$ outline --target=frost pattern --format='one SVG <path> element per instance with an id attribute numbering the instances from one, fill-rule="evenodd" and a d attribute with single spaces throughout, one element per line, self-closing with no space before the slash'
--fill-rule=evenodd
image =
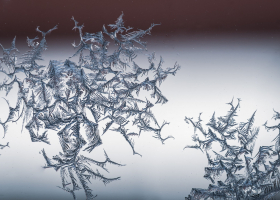
<path id="1" fill-rule="evenodd" d="M 278 169 L 279 165 L 279 134 L 275 139 L 277 144 L 269 146 L 260 146 L 257 154 L 253 157 L 254 144 L 260 129 L 253 126 L 256 111 L 252 115 L 246 122 L 236 123 L 235 119 L 240 103 L 239 99 L 235 107 L 232 100 L 229 104 L 231 108 L 225 116 L 216 118 L 214 113 L 212 117 L 206 125 L 208 129 L 204 129 L 202 123 L 201 112 L 197 121 L 187 117 L 185 119 L 186 123 L 191 123 L 194 129 L 193 141 L 197 143 L 196 145 L 188 145 L 184 148 L 194 148 L 206 153 L 209 166 L 205 168 L 205 173 L 204 177 L 212 182 L 207 189 L 194 188 L 186 199 L 190 200 L 207 199 L 254 200 L 252 199 L 264 200 L 273 198 L 280 190 L 280 174 Z M 216 143 L 220 145 L 221 151 L 217 152 L 213 150 L 211 152 L 211 146 Z M 222 173 L 226 173 L 226 181 L 218 180 L 215 185 L 215 179 L 220 177 Z M 266 129 L 280 129 L 279 125 L 270 127 L 265 125 Z M 203 135 L 205 139 L 201 139 L 196 133 L 197 129 Z M 276 112 L 275 118 L 279 119 L 280 114 Z M 238 142 L 238 146 L 230 143 L 233 141 Z M 272 149 L 274 145 L 275 150 Z"/>
<path id="2" fill-rule="evenodd" d="M 90 152 L 102 144 L 101 136 L 110 130 L 120 133 L 131 147 L 133 154 L 141 155 L 135 151 L 133 137 L 139 136 L 142 131 L 148 131 L 153 133 L 155 138 L 163 142 L 173 136 L 162 137 L 161 132 L 163 127 L 169 123 L 165 122 L 160 126 L 150 109 L 155 105 L 148 100 L 138 98 L 139 91 L 144 90 L 151 91 L 151 98 L 155 99 L 156 104 L 163 104 L 167 102 L 167 98 L 160 92 L 159 86 L 170 74 L 174 75 L 180 67 L 177 63 L 172 68 L 162 69 L 163 61 L 162 57 L 157 65 L 155 61 L 155 53 L 149 54 L 148 59 L 149 64 L 148 68 L 143 68 L 137 65 L 134 60 L 138 54 L 146 50 L 146 43 L 141 40 L 145 35 L 150 34 L 151 29 L 157 24 L 153 24 L 146 30 L 133 31 L 131 27 L 125 28 L 122 14 L 115 23 L 108 25 L 111 30 L 110 32 L 104 25 L 102 31 L 95 33 L 82 33 L 83 26 L 79 24 L 73 17 L 74 29 L 79 31 L 80 41 L 78 45 L 72 44 L 77 50 L 75 54 L 65 61 L 50 60 L 48 67 L 40 65 L 36 62 L 42 60 L 42 52 L 47 49 L 46 36 L 57 28 L 57 26 L 45 32 L 41 31 L 38 26 L 36 31 L 42 34 L 42 39 L 38 42 L 39 37 L 27 38 L 27 43 L 30 49 L 21 56 L 22 61 L 18 66 L 16 63 L 18 50 L 15 46 L 15 37 L 10 48 L 6 49 L 1 45 L 4 53 L 1 59 L 1 77 L 6 77 L 1 82 L 1 87 L 8 93 L 15 84 L 19 87 L 17 106 L 10 109 L 9 117 L 6 122 L 1 122 L 6 131 L 9 124 L 23 118 L 23 128 L 27 129 L 33 142 L 41 142 L 49 145 L 48 130 L 56 130 L 63 151 L 52 158 L 48 157 L 44 149 L 41 152 L 46 162 L 45 168 L 52 168 L 60 172 L 62 184 L 60 188 L 70 193 L 75 200 L 75 190 L 83 189 L 88 200 L 95 198 L 89 185 L 90 179 L 101 179 L 105 185 L 120 178 L 107 178 L 98 171 L 92 169 L 91 164 L 96 165 L 107 171 L 106 165 L 111 164 L 119 166 L 123 166 L 111 160 L 104 150 L 106 159 L 100 162 L 81 155 L 81 150 Z M 109 41 L 104 38 L 109 36 L 117 48 L 112 54 L 108 54 Z M 138 133 L 130 132 L 127 127 L 131 125 L 138 126 Z M 79 56 L 78 65 L 69 59 L 75 56 Z M 99 126 L 102 121 L 107 121 L 102 132 Z M 17 76 L 18 73 L 25 74 L 25 78 L 20 80 Z M 146 76 L 145 81 L 138 80 L 141 76 Z M 153 78 L 149 78 L 148 74 L 154 74 Z M 5 148 L 9 144 L 0 146 L 0 148 Z M 86 50 L 88 55 L 83 54 Z"/>

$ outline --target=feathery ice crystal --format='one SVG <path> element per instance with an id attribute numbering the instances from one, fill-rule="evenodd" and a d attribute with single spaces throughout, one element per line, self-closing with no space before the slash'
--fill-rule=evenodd
<path id="1" fill-rule="evenodd" d="M 151 91 L 151 98 L 155 99 L 156 103 L 166 103 L 167 99 L 160 91 L 159 86 L 169 74 L 175 75 L 180 66 L 176 64 L 173 68 L 162 69 L 163 59 L 160 59 L 159 64 L 155 64 L 155 53 L 148 55 L 149 66 L 145 68 L 138 66 L 134 61 L 137 55 L 146 49 L 146 43 L 140 40 L 143 36 L 147 35 L 156 24 L 152 24 L 147 30 L 141 30 L 133 31 L 131 27 L 125 28 L 122 14 L 115 23 L 108 25 L 111 30 L 110 32 L 104 25 L 102 31 L 95 33 L 82 33 L 83 25 L 79 25 L 73 17 L 74 29 L 79 31 L 80 41 L 78 45 L 72 44 L 77 49 L 76 53 L 64 62 L 51 59 L 47 67 L 39 65 L 36 61 L 42 60 L 42 52 L 47 49 L 46 36 L 57 28 L 57 26 L 45 32 L 41 31 L 38 26 L 36 31 L 42 34 L 42 39 L 38 42 L 39 36 L 32 39 L 26 38 L 30 50 L 21 56 L 22 62 L 17 64 L 16 48 L 14 39 L 10 48 L 6 49 L 1 45 L 4 53 L 0 63 L 1 89 L 6 91 L 6 96 L 14 86 L 19 88 L 17 104 L 14 108 L 9 106 L 10 111 L 8 119 L 1 122 L 6 132 L 9 124 L 16 122 L 23 117 L 23 125 L 29 132 L 32 142 L 39 142 L 50 144 L 47 134 L 49 130 L 56 130 L 63 151 L 52 158 L 48 157 L 44 149 L 41 151 L 46 161 L 45 168 L 53 168 L 60 171 L 62 183 L 62 189 L 72 194 L 75 200 L 75 190 L 83 189 L 88 200 L 95 198 L 88 184 L 91 178 L 98 178 L 105 184 L 121 178 L 107 178 L 97 171 L 93 170 L 90 164 L 96 165 L 107 171 L 106 164 L 121 165 L 111 160 L 105 152 L 106 160 L 101 162 L 81 155 L 81 150 L 91 152 L 102 143 L 100 132 L 104 134 L 109 130 L 119 132 L 130 146 L 134 154 L 141 155 L 135 151 L 132 137 L 140 135 L 141 131 L 151 131 L 155 137 L 163 143 L 172 136 L 163 138 L 161 134 L 162 129 L 166 122 L 160 125 L 150 110 L 154 105 L 147 99 L 136 98 L 141 90 Z M 117 48 L 112 54 L 108 54 L 109 41 L 105 38 L 109 36 Z M 138 133 L 130 132 L 127 127 L 133 125 L 138 127 Z M 69 59 L 74 56 L 79 56 L 78 65 Z M 106 122 L 102 132 L 99 126 L 101 121 Z M 142 76 L 148 77 L 142 81 L 137 79 Z M 6 147 L 9 143 L 1 145 L 0 149 Z M 155 76 L 150 80 L 148 73 Z M 26 78 L 20 78 L 19 74 Z M 83 54 L 86 50 L 88 55 Z"/>
<path id="2" fill-rule="evenodd" d="M 205 130 L 202 125 L 201 114 L 196 122 L 191 118 L 185 118 L 185 121 L 193 125 L 195 133 L 192 138 L 196 145 L 189 145 L 185 147 L 199 149 L 203 152 L 206 152 L 209 166 L 205 168 L 205 173 L 204 177 L 212 182 L 207 189 L 193 188 L 190 194 L 186 199 L 190 200 L 203 199 L 216 199 L 239 200 L 243 199 L 250 200 L 254 199 L 263 200 L 273 198 L 280 190 L 280 174 L 278 168 L 280 166 L 279 147 L 279 134 L 275 139 L 277 144 L 270 146 L 260 146 L 258 152 L 254 157 L 252 157 L 255 141 L 260 129 L 253 126 L 256 111 L 251 116 L 248 121 L 237 124 L 235 118 L 237 115 L 237 109 L 239 106 L 240 101 L 239 98 L 236 106 L 233 105 L 233 101 L 229 103 L 231 107 L 226 116 L 216 118 L 214 113 L 212 117 L 206 125 L 209 130 Z M 221 151 L 217 152 L 211 149 L 211 145 L 216 143 L 220 145 Z M 215 185 L 215 179 L 220 177 L 225 171 L 227 180 L 218 180 Z M 273 129 L 280 129 L 279 125 L 270 127 L 265 124 L 265 126 L 268 130 Z M 200 139 L 195 130 L 198 130 L 204 135 L 205 139 Z M 275 119 L 280 119 L 280 115 L 276 111 Z M 239 145 L 233 145 L 231 141 L 238 141 Z M 275 150 L 272 149 L 274 145 Z"/>

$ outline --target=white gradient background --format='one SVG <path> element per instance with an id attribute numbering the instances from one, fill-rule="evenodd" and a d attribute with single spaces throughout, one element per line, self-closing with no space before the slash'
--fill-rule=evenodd
<path id="1" fill-rule="evenodd" d="M 188 144 L 192 144 L 191 137 L 194 128 L 184 122 L 185 116 L 196 118 L 203 111 L 202 118 L 206 124 L 215 110 L 217 117 L 225 115 L 230 107 L 226 104 L 234 98 L 234 106 L 237 102 L 237 98 L 242 99 L 237 119 L 238 122 L 247 120 L 256 109 L 255 126 L 260 126 L 260 132 L 255 147 L 256 149 L 261 145 L 270 145 L 277 132 L 267 132 L 262 125 L 268 120 L 268 124 L 274 124 L 279 123 L 271 119 L 273 115 L 273 109 L 280 111 L 279 101 L 280 97 L 280 38 L 279 33 L 249 33 L 225 35 L 214 34 L 159 36 L 149 36 L 148 45 L 149 52 L 155 51 L 157 56 L 157 62 L 161 54 L 165 62 L 163 67 L 172 67 L 176 61 L 182 66 L 175 76 L 169 76 L 160 88 L 169 101 L 163 105 L 156 105 L 152 110 L 160 124 L 165 120 L 171 123 L 162 130 L 163 136 L 172 135 L 175 139 L 169 139 L 163 145 L 148 132 L 142 134 L 139 138 L 135 138 L 135 150 L 144 156 L 133 155 L 129 145 L 120 134 L 111 131 L 102 136 L 103 145 L 99 146 L 90 154 L 91 158 L 102 161 L 104 157 L 103 148 L 112 160 L 127 165 L 123 167 L 108 166 L 110 173 L 103 173 L 109 177 L 121 176 L 121 180 L 113 182 L 105 186 L 98 180 L 92 180 L 91 188 L 98 196 L 96 200 L 182 200 L 188 195 L 192 188 L 207 188 L 210 182 L 203 178 L 204 169 L 207 165 L 207 157 L 201 151 L 193 149 L 182 149 Z M 11 200 L 51 199 L 56 200 L 71 199 L 71 195 L 55 186 L 61 186 L 60 173 L 50 169 L 42 169 L 46 162 L 39 152 L 44 148 L 49 156 L 56 155 L 61 149 L 56 133 L 52 132 L 48 134 L 51 142 L 51 146 L 44 143 L 32 143 L 26 130 L 21 133 L 21 122 L 9 124 L 9 129 L 4 139 L 2 126 L 0 132 L 0 144 L 10 143 L 10 148 L 6 148 L 0 151 L 0 199 Z M 70 44 L 74 38 L 65 38 L 61 39 L 51 37 L 47 40 L 49 48 L 43 55 L 45 61 L 40 62 L 47 65 L 50 60 L 64 60 L 74 52 Z M 18 40 L 18 47 L 22 54 L 27 48 L 21 45 L 24 41 Z M 13 38 L 0 41 L 7 49 Z M 84 193 L 82 189 L 77 194 L 77 199 L 85 199 Z M 1 116 L 5 115 L 5 103 L 0 105 Z M 16 100 L 16 92 L 8 97 L 12 101 Z M 143 67 L 148 62 L 140 60 L 138 64 Z"/>

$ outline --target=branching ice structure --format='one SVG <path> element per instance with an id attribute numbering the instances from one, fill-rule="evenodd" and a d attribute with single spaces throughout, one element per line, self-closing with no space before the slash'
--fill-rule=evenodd
<path id="1" fill-rule="evenodd" d="M 53 168 L 61 173 L 62 189 L 72 194 L 75 200 L 75 190 L 84 189 L 87 200 L 95 198 L 88 184 L 91 178 L 98 178 L 106 184 L 121 178 L 107 178 L 97 171 L 92 170 L 90 164 L 96 165 L 105 170 L 107 164 L 123 166 L 109 159 L 105 151 L 106 160 L 102 162 L 80 155 L 81 150 L 90 152 L 102 143 L 99 130 L 100 121 L 108 120 L 102 134 L 109 130 L 119 132 L 130 145 L 134 154 L 141 155 L 135 151 L 132 136 L 140 135 L 141 131 L 150 131 L 154 133 L 154 137 L 163 142 L 172 136 L 162 138 L 161 131 L 166 122 L 160 126 L 150 109 L 154 106 L 148 99 L 144 100 L 137 98 L 140 90 L 152 91 L 151 98 L 155 98 L 157 103 L 166 103 L 167 99 L 161 92 L 158 86 L 164 81 L 169 74 L 175 75 L 180 67 L 177 63 L 173 68 L 162 69 L 163 62 L 162 57 L 157 67 L 155 62 L 155 53 L 148 55 L 149 68 L 140 68 L 134 61 L 138 53 L 146 49 L 146 43 L 140 40 L 143 36 L 147 35 L 156 24 L 152 24 L 147 30 L 132 31 L 131 27 L 125 28 L 123 20 L 123 13 L 117 20 L 115 24 L 110 24 L 111 32 L 103 25 L 103 30 L 97 33 L 82 33 L 83 25 L 79 25 L 76 20 L 72 18 L 75 24 L 74 29 L 79 31 L 80 41 L 78 45 L 72 45 L 79 50 L 71 57 L 79 55 L 78 65 L 68 59 L 64 62 L 51 60 L 48 67 L 37 64 L 37 60 L 42 60 L 42 52 L 47 49 L 46 36 L 57 28 L 56 26 L 45 33 L 37 27 L 36 31 L 42 34 L 41 42 L 35 42 L 40 38 L 26 39 L 30 50 L 21 56 L 23 60 L 18 66 L 16 63 L 18 50 L 15 46 L 15 37 L 10 48 L 6 49 L 1 45 L 3 52 L 0 65 L 1 87 L 8 94 L 13 87 L 19 87 L 17 104 L 15 108 L 10 107 L 9 117 L 5 122 L 1 122 L 6 132 L 9 123 L 16 122 L 23 117 L 23 125 L 29 132 L 32 142 L 42 142 L 50 145 L 47 134 L 49 130 L 56 130 L 63 151 L 51 159 L 47 155 L 44 148 L 41 152 L 46 161 L 45 168 Z M 114 42 L 117 48 L 110 56 L 108 52 L 109 42 L 105 39 L 104 34 L 110 37 Z M 131 132 L 126 128 L 131 122 L 138 127 L 139 133 Z M 17 77 L 18 73 L 25 74 L 24 80 Z M 151 81 L 148 76 L 149 71 L 155 75 Z M 141 76 L 147 76 L 144 81 L 137 80 Z M 90 55 L 84 55 L 84 51 L 88 51 Z M 5 148 L 9 144 L 0 146 L 0 148 Z"/>
<path id="2" fill-rule="evenodd" d="M 259 128 L 254 128 L 253 126 L 255 115 L 255 111 L 247 122 L 237 124 L 235 118 L 237 115 L 237 109 L 239 106 L 239 98 L 236 106 L 233 105 L 233 101 L 228 104 L 232 107 L 226 116 L 215 118 L 215 112 L 207 124 L 208 130 L 204 130 L 200 114 L 197 123 L 191 118 L 185 118 L 185 121 L 192 124 L 195 130 L 199 130 L 204 135 L 205 139 L 200 139 L 197 134 L 193 134 L 193 141 L 198 143 L 195 145 L 189 145 L 184 148 L 194 148 L 199 149 L 203 152 L 205 151 L 207 156 L 209 167 L 205 167 L 205 173 L 204 177 L 212 182 L 207 189 L 193 188 L 190 194 L 186 199 L 190 200 L 203 199 L 220 199 L 239 200 L 244 199 L 248 200 L 255 199 L 261 200 L 273 198 L 276 194 L 280 192 L 280 175 L 279 171 L 280 161 L 279 141 L 280 135 L 275 138 L 277 144 L 269 146 L 260 146 L 258 152 L 253 158 L 252 155 L 255 141 L 259 132 Z M 212 143 L 220 143 L 221 152 L 210 151 Z M 225 172 L 226 174 L 226 181 L 219 180 L 215 185 L 215 179 Z M 280 126 L 267 126 L 265 122 L 265 126 L 268 130 L 273 129 L 280 129 Z M 232 145 L 230 140 L 239 142 L 239 146 Z M 277 111 L 274 119 L 280 119 L 280 115 Z M 274 145 L 275 150 L 272 149 Z"/>

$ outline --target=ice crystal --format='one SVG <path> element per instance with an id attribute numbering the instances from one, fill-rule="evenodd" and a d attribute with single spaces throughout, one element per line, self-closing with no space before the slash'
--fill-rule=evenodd
<path id="1" fill-rule="evenodd" d="M 51 32 L 55 30 L 57 26 L 45 32 L 37 27 L 36 31 L 42 35 L 40 42 L 38 37 L 26 39 L 30 50 L 22 55 L 20 64 L 16 64 L 17 56 L 14 52 L 18 52 L 14 39 L 10 48 L 6 49 L 1 45 L 3 52 L 0 68 L 2 77 L 1 86 L 8 93 L 15 84 L 19 87 L 17 106 L 10 109 L 9 117 L 5 122 L 1 122 L 6 132 L 8 124 L 23 118 L 23 127 L 28 130 L 32 142 L 39 142 L 50 144 L 48 137 L 48 130 L 56 130 L 63 151 L 52 158 L 48 157 L 44 149 L 41 152 L 46 162 L 45 168 L 52 168 L 60 172 L 62 184 L 61 188 L 70 193 L 76 200 L 75 191 L 80 189 L 84 190 L 87 200 L 95 198 L 89 185 L 90 179 L 101 179 L 105 185 L 120 178 L 107 178 L 98 171 L 92 169 L 91 164 L 96 165 L 107 171 L 106 164 L 122 165 L 111 160 L 105 152 L 105 161 L 97 161 L 91 158 L 81 155 L 81 150 L 90 152 L 102 144 L 101 134 L 105 134 L 108 130 L 115 131 L 121 134 L 132 149 L 133 154 L 141 155 L 135 150 L 133 136 L 140 135 L 141 131 L 148 131 L 153 133 L 155 138 L 163 142 L 173 136 L 162 137 L 161 132 L 166 122 L 160 125 L 150 109 L 154 106 L 148 99 L 143 100 L 137 96 L 141 90 L 151 91 L 151 98 L 155 98 L 155 103 L 166 103 L 167 99 L 160 91 L 159 86 L 166 78 L 170 74 L 174 75 L 180 67 L 177 63 L 173 68 L 162 69 L 163 59 L 156 66 L 154 53 L 148 55 L 149 67 L 143 68 L 136 64 L 134 60 L 138 54 L 146 50 L 146 43 L 141 40 L 144 36 L 149 34 L 156 24 L 152 24 L 147 30 L 134 30 L 130 27 L 125 28 L 122 14 L 115 23 L 109 25 L 110 31 L 104 25 L 101 32 L 93 33 L 83 33 L 83 27 L 73 17 L 74 29 L 79 31 L 80 41 L 78 45 L 72 44 L 77 50 L 75 54 L 64 61 L 51 60 L 48 66 L 41 66 L 36 62 L 42 60 L 42 52 L 47 49 L 46 37 Z M 109 36 L 117 48 L 112 54 L 108 54 L 109 41 L 105 38 Z M 131 124 L 138 127 L 138 133 L 128 131 Z M 101 132 L 99 125 L 103 120 L 107 120 L 106 125 Z M 78 64 L 70 60 L 73 56 L 79 56 Z M 17 76 L 18 72 L 25 74 L 25 78 L 20 80 Z M 145 80 L 139 82 L 138 77 L 147 76 Z M 150 80 L 148 73 L 153 74 L 154 78 Z M 0 149 L 5 147 L 9 144 L 1 145 Z M 87 51 L 88 55 L 83 54 Z"/>
<path id="2" fill-rule="evenodd" d="M 274 152 L 273 146 L 263 146 L 259 147 L 258 153 L 253 157 L 254 144 L 259 132 L 259 128 L 253 127 L 256 111 L 252 115 L 246 122 L 236 123 L 235 119 L 240 102 L 239 98 L 235 107 L 232 100 L 229 104 L 231 107 L 226 116 L 216 118 L 214 113 L 212 117 L 206 125 L 208 129 L 204 130 L 200 113 L 198 121 L 195 121 L 191 118 L 186 117 L 185 120 L 187 123 L 191 123 L 196 131 L 198 129 L 205 139 L 201 139 L 196 133 L 193 137 L 193 141 L 197 143 L 196 145 L 188 145 L 184 148 L 192 148 L 199 149 L 206 154 L 209 166 L 205 168 L 205 173 L 204 177 L 212 182 L 207 189 L 193 188 L 190 194 L 186 199 L 190 200 L 205 199 L 226 199 L 235 200 L 270 199 L 280 191 L 280 176 L 278 168 L 280 163 L 279 156 L 279 135 L 275 138 L 276 142 Z M 211 145 L 214 143 L 220 144 L 221 152 L 211 151 Z M 226 173 L 226 180 L 218 180 L 215 185 L 215 180 L 220 177 L 222 173 Z M 279 129 L 279 125 L 270 127 L 265 124 L 266 129 Z M 230 140 L 239 142 L 239 146 L 231 144 Z M 279 113 L 276 112 L 275 118 L 279 119 Z M 278 159 L 272 161 L 276 155 Z"/>

